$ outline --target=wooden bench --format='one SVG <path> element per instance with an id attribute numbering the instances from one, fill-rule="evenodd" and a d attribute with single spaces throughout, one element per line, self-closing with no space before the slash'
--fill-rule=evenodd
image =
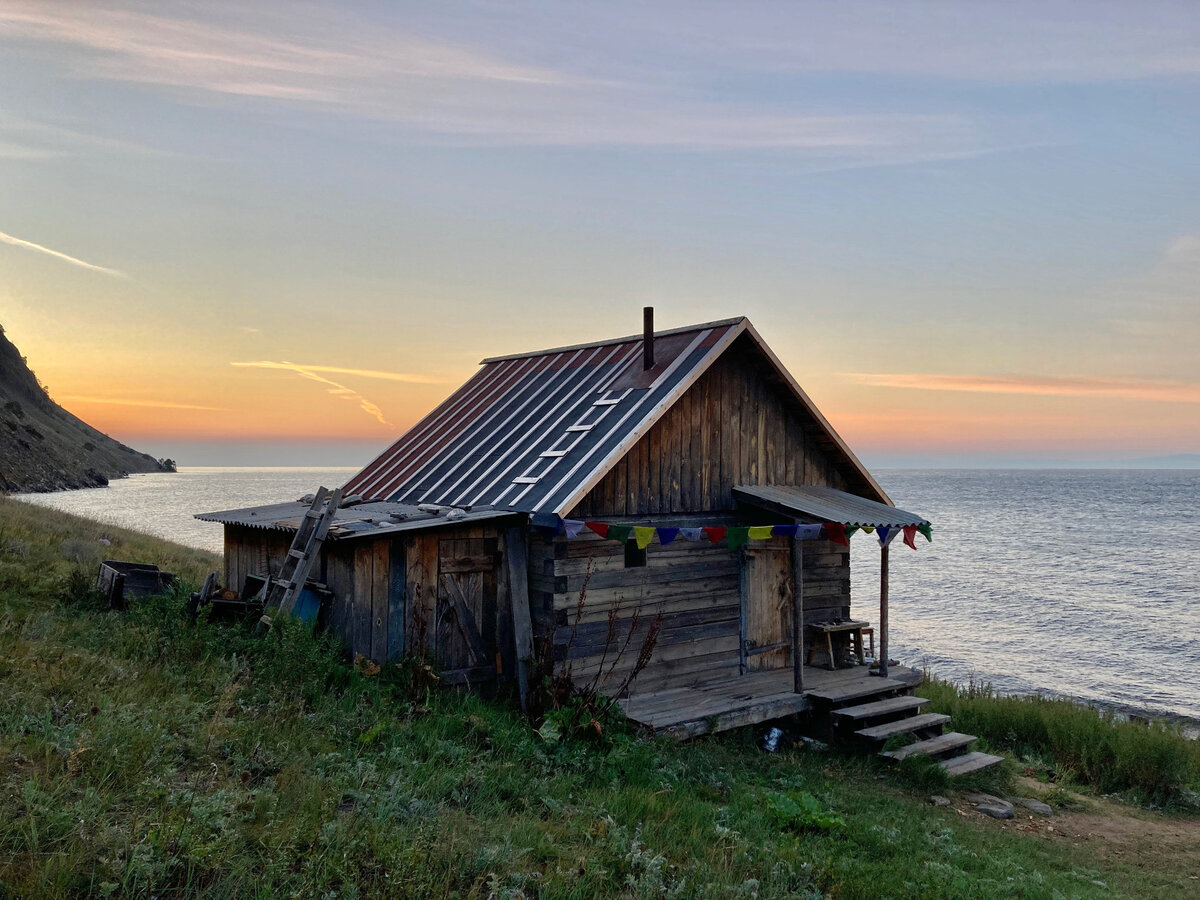
<path id="1" fill-rule="evenodd" d="M 863 629 L 870 630 L 868 621 L 844 620 L 846 621 L 814 623 L 807 625 L 808 629 L 816 635 L 817 639 L 808 641 L 808 651 L 806 663 L 811 665 L 813 652 L 817 647 L 821 635 L 824 635 L 824 646 L 828 656 L 830 669 L 837 669 L 837 661 L 833 647 L 833 634 L 847 634 L 860 665 L 865 664 L 863 641 Z"/>

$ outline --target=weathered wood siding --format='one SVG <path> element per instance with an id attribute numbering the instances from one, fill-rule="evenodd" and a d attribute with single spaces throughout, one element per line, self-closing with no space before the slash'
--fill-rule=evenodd
<path id="1" fill-rule="evenodd" d="M 568 515 L 574 518 L 733 510 L 732 487 L 741 484 L 825 485 L 846 490 L 847 481 L 828 449 L 833 443 L 808 414 L 801 410 L 756 352 L 736 343 L 680 398 Z"/>
<path id="2" fill-rule="evenodd" d="M 662 613 L 661 629 L 649 664 L 630 689 L 636 694 L 740 673 L 740 552 L 723 546 L 679 541 L 665 547 L 653 542 L 647 549 L 646 566 L 626 568 L 623 546 L 586 534 L 574 541 L 537 539 L 531 543 L 530 586 L 535 625 L 543 659 L 550 658 L 559 672 L 569 668 L 576 682 L 589 682 L 603 666 L 602 688 L 615 690 L 635 663 L 653 619 Z M 630 634 L 635 610 L 641 610 L 636 632 Z M 609 616 L 616 611 L 611 628 Z"/>
<path id="3" fill-rule="evenodd" d="M 277 575 L 291 543 L 292 535 L 281 531 L 226 524 L 224 532 L 224 586 L 241 592 L 246 575 Z"/>

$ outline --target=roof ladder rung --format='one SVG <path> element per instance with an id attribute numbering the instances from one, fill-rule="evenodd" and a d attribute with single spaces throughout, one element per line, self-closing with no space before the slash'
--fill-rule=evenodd
<path id="1" fill-rule="evenodd" d="M 534 476 L 519 476 L 512 479 L 514 484 L 536 484 L 541 478 Z"/>
<path id="2" fill-rule="evenodd" d="M 586 432 L 591 430 L 595 426 L 592 424 L 574 424 L 566 428 L 567 433 L 578 432 Z"/>
<path id="3" fill-rule="evenodd" d="M 539 454 L 539 458 L 563 458 L 569 452 L 566 450 L 555 450 L 553 449 L 544 451 Z"/>

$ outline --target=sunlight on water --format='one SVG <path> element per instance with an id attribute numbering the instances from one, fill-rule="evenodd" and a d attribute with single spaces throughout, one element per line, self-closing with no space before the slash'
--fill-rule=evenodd
<path id="1" fill-rule="evenodd" d="M 151 534 L 183 544 L 219 553 L 223 552 L 223 527 L 219 524 L 196 521 L 194 514 L 298 499 L 323 485 L 332 488 L 344 483 L 358 468 L 187 467 L 174 474 L 148 474 L 113 480 L 109 487 L 42 494 L 17 495 L 19 499 Z"/>

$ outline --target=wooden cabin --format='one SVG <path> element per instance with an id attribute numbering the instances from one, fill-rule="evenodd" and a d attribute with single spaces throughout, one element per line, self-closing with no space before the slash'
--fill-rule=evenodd
<path id="1" fill-rule="evenodd" d="M 627 714 L 648 726 L 684 736 L 764 720 L 805 709 L 823 689 L 859 698 L 907 691 L 920 675 L 887 663 L 886 581 L 880 598 L 851 598 L 849 549 L 838 528 L 929 527 L 925 519 L 897 508 L 767 346 L 748 319 L 738 318 L 668 330 L 580 345 L 485 359 L 475 375 L 350 480 L 312 577 L 328 589 L 327 622 L 353 652 L 383 663 L 418 649 L 432 652 L 447 682 L 477 684 L 516 679 L 524 696 L 533 662 L 622 693 Z M 238 589 L 247 577 L 277 574 L 307 504 L 286 503 L 198 516 L 225 525 L 225 583 Z M 864 667 L 837 668 L 845 651 L 821 625 L 874 618 L 873 610 L 885 616 L 874 625 L 884 678 L 868 678 Z M 755 539 L 652 540 L 647 546 L 600 537 L 606 525 L 689 529 L 758 527 Z M 656 633 L 653 651 L 635 679 L 627 680 L 650 630 Z M 762 526 L 813 525 L 799 536 L 763 536 Z"/>

